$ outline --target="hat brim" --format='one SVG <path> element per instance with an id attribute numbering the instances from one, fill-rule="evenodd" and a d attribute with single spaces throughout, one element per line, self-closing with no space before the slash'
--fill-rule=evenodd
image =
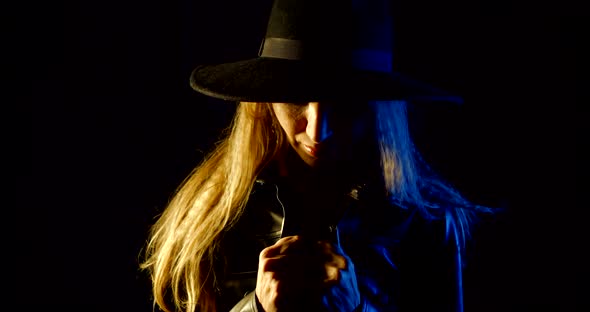
<path id="1" fill-rule="evenodd" d="M 427 84 L 396 73 L 374 72 L 346 69 L 339 67 L 331 67 L 325 64 L 313 64 L 299 61 L 273 58 L 260 57 L 235 62 L 212 65 L 202 65 L 195 68 L 191 74 L 190 84 L 193 89 L 208 96 L 230 101 L 265 102 L 303 102 L 345 99 L 382 100 L 438 101 L 462 103 L 461 97 Z"/>

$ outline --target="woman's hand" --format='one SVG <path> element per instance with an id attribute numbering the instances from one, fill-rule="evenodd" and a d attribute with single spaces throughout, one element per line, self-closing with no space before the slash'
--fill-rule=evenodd
<path id="1" fill-rule="evenodd" d="M 349 258 L 344 255 L 342 251 L 326 241 L 311 241 L 299 236 L 289 236 L 281 239 L 272 246 L 266 248 L 260 253 L 256 292 L 257 299 L 266 312 L 277 311 L 325 311 L 351 311 L 358 305 L 360 300 L 353 267 Z"/>

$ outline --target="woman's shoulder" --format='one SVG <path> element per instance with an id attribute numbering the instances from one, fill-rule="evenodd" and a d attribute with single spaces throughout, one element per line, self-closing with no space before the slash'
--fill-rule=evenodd
<path id="1" fill-rule="evenodd" d="M 434 244 L 443 245 L 449 242 L 449 231 L 458 223 L 457 216 L 461 214 L 457 212 L 460 208 L 456 208 L 449 205 L 430 209 L 413 204 L 397 202 L 382 196 L 378 198 L 359 198 L 351 202 L 349 209 L 342 219 L 339 225 L 347 235 L 358 237 L 367 242 L 381 243 L 385 245 L 390 244 L 397 244 L 401 242 L 415 242 L 422 245 L 427 242 Z"/>

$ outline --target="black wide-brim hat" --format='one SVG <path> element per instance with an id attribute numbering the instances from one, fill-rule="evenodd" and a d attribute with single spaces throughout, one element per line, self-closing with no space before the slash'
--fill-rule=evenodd
<path id="1" fill-rule="evenodd" d="M 304 102 L 349 99 L 376 100 L 442 101 L 461 103 L 461 97 L 393 71 L 393 49 L 392 16 L 387 0 L 275 0 L 271 11 L 266 34 L 257 57 L 228 63 L 201 65 L 196 67 L 191 74 L 190 83 L 193 89 L 211 97 L 232 101 L 263 102 Z"/>

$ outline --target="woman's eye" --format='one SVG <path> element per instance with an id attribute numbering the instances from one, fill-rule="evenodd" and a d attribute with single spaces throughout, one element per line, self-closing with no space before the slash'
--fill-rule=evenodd
<path id="1" fill-rule="evenodd" d="M 349 117 L 359 117 L 363 114 L 367 112 L 369 108 L 368 105 L 364 104 L 354 104 L 350 103 L 352 104 L 345 104 L 341 106 L 334 109 L 335 116 L 336 115 L 337 115 Z"/>

